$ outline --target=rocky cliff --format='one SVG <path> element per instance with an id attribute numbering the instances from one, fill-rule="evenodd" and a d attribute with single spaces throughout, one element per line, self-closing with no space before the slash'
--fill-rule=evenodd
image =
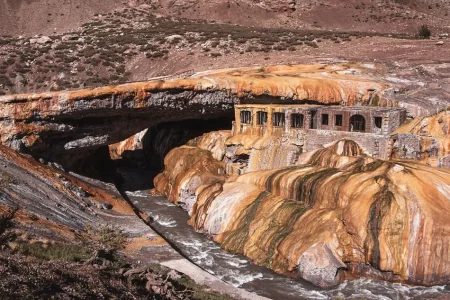
<path id="1" fill-rule="evenodd" d="M 163 259 L 180 258 L 167 243 L 137 216 L 128 202 L 124 199 L 113 185 L 61 171 L 54 165 L 44 165 L 5 146 L 0 146 L 0 213 L 9 208 L 18 209 L 15 220 L 19 229 L 26 234 L 13 240 L 16 243 L 21 242 L 46 241 L 50 243 L 59 242 L 70 244 L 80 243 L 80 236 L 88 236 L 88 228 L 97 229 L 107 225 L 112 225 L 123 230 L 130 237 L 126 252 L 136 254 L 141 250 L 158 252 Z"/>
<path id="2" fill-rule="evenodd" d="M 447 110 L 436 114 L 424 117 L 419 117 L 404 125 L 394 132 L 393 138 L 395 141 L 393 151 L 393 157 L 411 159 L 415 159 L 429 165 L 450 168 L 450 115 Z"/>
<path id="3" fill-rule="evenodd" d="M 376 160 L 365 156 L 357 144 L 351 141 L 341 141 L 326 148 L 302 155 L 296 166 L 251 172 L 240 176 L 224 176 L 224 148 L 220 148 L 227 135 L 210 133 L 184 147 L 174 149 L 166 158 L 164 171 L 155 180 L 156 189 L 172 201 L 187 207 L 191 217 L 189 223 L 198 230 L 207 234 L 229 251 L 246 255 L 256 263 L 292 276 L 299 276 L 317 285 L 324 287 L 335 285 L 344 279 L 365 276 L 424 285 L 444 284 L 450 280 L 450 265 L 445 245 L 449 243 L 450 224 L 446 216 L 450 213 L 450 171 L 431 167 L 412 162 Z M 205 145 L 217 145 L 212 153 Z"/>
<path id="4" fill-rule="evenodd" d="M 15 95 L 0 97 L 0 128 L 1 142 L 15 149 L 46 159 L 56 160 L 69 165 L 88 152 L 109 144 L 120 142 L 140 131 L 163 122 L 191 119 L 208 119 L 232 116 L 234 104 L 242 102 L 263 101 L 277 102 L 290 101 L 313 101 L 318 103 L 351 105 L 372 103 L 377 98 L 376 104 L 392 106 L 397 103 L 382 98 L 381 93 L 388 87 L 369 75 L 364 75 L 363 67 L 355 65 L 299 65 L 295 66 L 276 66 L 260 68 L 256 67 L 203 72 L 187 78 L 172 80 L 159 80 L 93 89 L 67 92 Z"/>

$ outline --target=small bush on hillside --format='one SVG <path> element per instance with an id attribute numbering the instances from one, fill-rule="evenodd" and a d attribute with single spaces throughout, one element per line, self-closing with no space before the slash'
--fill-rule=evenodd
<path id="1" fill-rule="evenodd" d="M 429 39 L 431 36 L 431 32 L 428 27 L 427 25 L 422 25 L 419 29 L 419 38 L 425 39 Z"/>
<path id="2" fill-rule="evenodd" d="M 7 242 L 11 239 L 12 235 L 12 234 L 8 232 L 8 229 L 14 226 L 12 219 L 13 220 L 16 214 L 17 210 L 16 208 L 9 208 L 4 211 L 0 212 L 0 245 L 1 245 Z"/>
<path id="3" fill-rule="evenodd" d="M 28 256 L 32 256 L 44 260 L 59 259 L 67 261 L 79 262 L 85 260 L 89 259 L 91 254 L 88 248 L 76 245 L 65 245 L 59 244 L 49 245 L 45 245 L 41 243 L 27 244 L 29 243 L 23 243 L 19 245 L 17 251 L 22 254 Z"/>
<path id="4" fill-rule="evenodd" d="M 105 225 L 97 229 L 88 228 L 88 232 L 94 240 L 96 245 L 94 245 L 97 249 L 102 250 L 106 250 L 113 251 L 120 250 L 124 248 L 128 240 L 125 232 L 121 228 L 109 225 Z"/>

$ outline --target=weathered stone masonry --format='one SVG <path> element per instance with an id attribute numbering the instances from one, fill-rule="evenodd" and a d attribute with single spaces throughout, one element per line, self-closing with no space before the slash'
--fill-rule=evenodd
<path id="1" fill-rule="evenodd" d="M 312 151 L 332 142 L 342 139 L 350 139 L 356 142 L 371 156 L 387 159 L 391 156 L 390 150 L 389 135 L 406 120 L 406 110 L 401 108 L 359 107 L 326 106 L 316 105 L 236 105 L 233 135 L 239 134 L 278 137 L 300 147 L 302 152 Z"/>

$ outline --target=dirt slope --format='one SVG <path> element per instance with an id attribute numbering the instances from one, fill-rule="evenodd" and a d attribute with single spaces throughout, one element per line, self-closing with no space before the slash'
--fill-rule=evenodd
<path id="1" fill-rule="evenodd" d="M 115 0 L 104 0 L 100 1 L 96 0 L 0 0 L 0 34 L 7 35 L 21 35 L 50 34 L 70 31 L 78 27 L 84 22 L 91 18 L 95 14 L 107 13 L 124 6 L 123 1 Z"/>
<path id="2" fill-rule="evenodd" d="M 246 0 L 132 0 L 125 1 L 113 0 L 96 1 L 92 0 L 65 0 L 61 1 L 53 0 L 1 0 L 0 5 L 0 34 L 26 35 L 59 33 L 70 31 L 76 28 L 95 14 L 105 14 L 119 8 L 144 5 L 152 8 L 155 12 L 177 17 L 212 20 L 218 22 L 238 24 L 246 26 L 256 26 L 294 28 L 354 31 L 372 31 L 397 33 L 401 32 L 416 33 L 417 27 L 424 23 L 432 27 L 435 32 L 449 32 L 448 15 L 450 11 L 450 2 L 442 0 L 376 0 L 347 1 L 339 0 L 309 1 L 287 0 L 262 0 L 258 1 Z"/>

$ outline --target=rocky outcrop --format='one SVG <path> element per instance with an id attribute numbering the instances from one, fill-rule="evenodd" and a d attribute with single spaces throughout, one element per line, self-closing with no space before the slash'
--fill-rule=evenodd
<path id="1" fill-rule="evenodd" d="M 450 224 L 446 216 L 450 213 L 450 171 L 411 162 L 378 160 L 366 157 L 356 143 L 349 141 L 340 141 L 326 148 L 299 156 L 299 164 L 289 167 L 251 172 L 243 175 L 223 177 L 223 163 L 213 158 L 211 152 L 197 147 L 183 147 L 173 150 L 166 158 L 166 169 L 155 181 L 156 189 L 175 203 L 189 202 L 190 224 L 198 230 L 207 234 L 229 251 L 246 255 L 256 263 L 273 269 L 278 272 L 301 277 L 319 286 L 326 287 L 335 285 L 344 279 L 362 275 L 381 279 L 427 285 L 444 284 L 450 280 L 450 266 L 444 245 L 449 244 Z M 212 135 L 202 137 L 211 144 L 218 140 Z"/>
<path id="2" fill-rule="evenodd" d="M 143 148 L 143 139 L 146 134 L 148 130 L 149 129 L 146 129 L 132 136 L 121 142 L 114 144 L 109 145 L 109 151 L 111 159 L 116 160 L 116 159 L 120 159 L 125 156 L 127 151 L 133 152 L 137 150 L 142 150 Z"/>
<path id="3" fill-rule="evenodd" d="M 175 80 L 133 83 L 112 87 L 66 92 L 4 96 L 0 98 L 0 128 L 1 142 L 15 149 L 46 159 L 57 160 L 61 163 L 69 165 L 88 152 L 103 146 L 122 141 L 134 134 L 162 122 L 191 119 L 207 119 L 225 116 L 232 116 L 233 105 L 240 102 L 265 101 L 275 102 L 308 100 L 328 104 L 338 104 L 351 105 L 372 103 L 375 94 L 383 92 L 386 86 L 362 72 L 358 66 L 346 65 L 300 65 L 296 66 L 278 66 L 259 68 L 249 68 L 222 70 L 199 73 L 193 77 Z M 377 96 L 377 105 L 396 105 L 387 100 L 380 101 Z"/>
<path id="4" fill-rule="evenodd" d="M 394 132 L 392 139 L 393 143 L 392 148 L 392 157 L 396 158 L 411 159 L 415 159 L 432 166 L 450 168 L 450 114 L 446 111 L 429 116 L 417 118 L 406 124 Z"/>
<path id="5" fill-rule="evenodd" d="M 61 171 L 54 165 L 44 165 L 5 146 L 0 146 L 0 213 L 6 208 L 17 209 L 14 220 L 20 230 L 25 232 L 31 239 L 44 239 L 48 242 L 58 241 L 63 242 L 78 243 L 81 236 L 88 236 L 88 228 L 98 229 L 108 225 L 123 229 L 126 234 L 131 234 L 126 250 L 129 254 L 138 255 L 140 250 L 157 252 L 161 260 L 169 260 L 175 258 L 180 258 L 168 244 L 136 215 L 132 208 L 113 185 L 108 184 L 74 174 L 69 174 Z"/>

